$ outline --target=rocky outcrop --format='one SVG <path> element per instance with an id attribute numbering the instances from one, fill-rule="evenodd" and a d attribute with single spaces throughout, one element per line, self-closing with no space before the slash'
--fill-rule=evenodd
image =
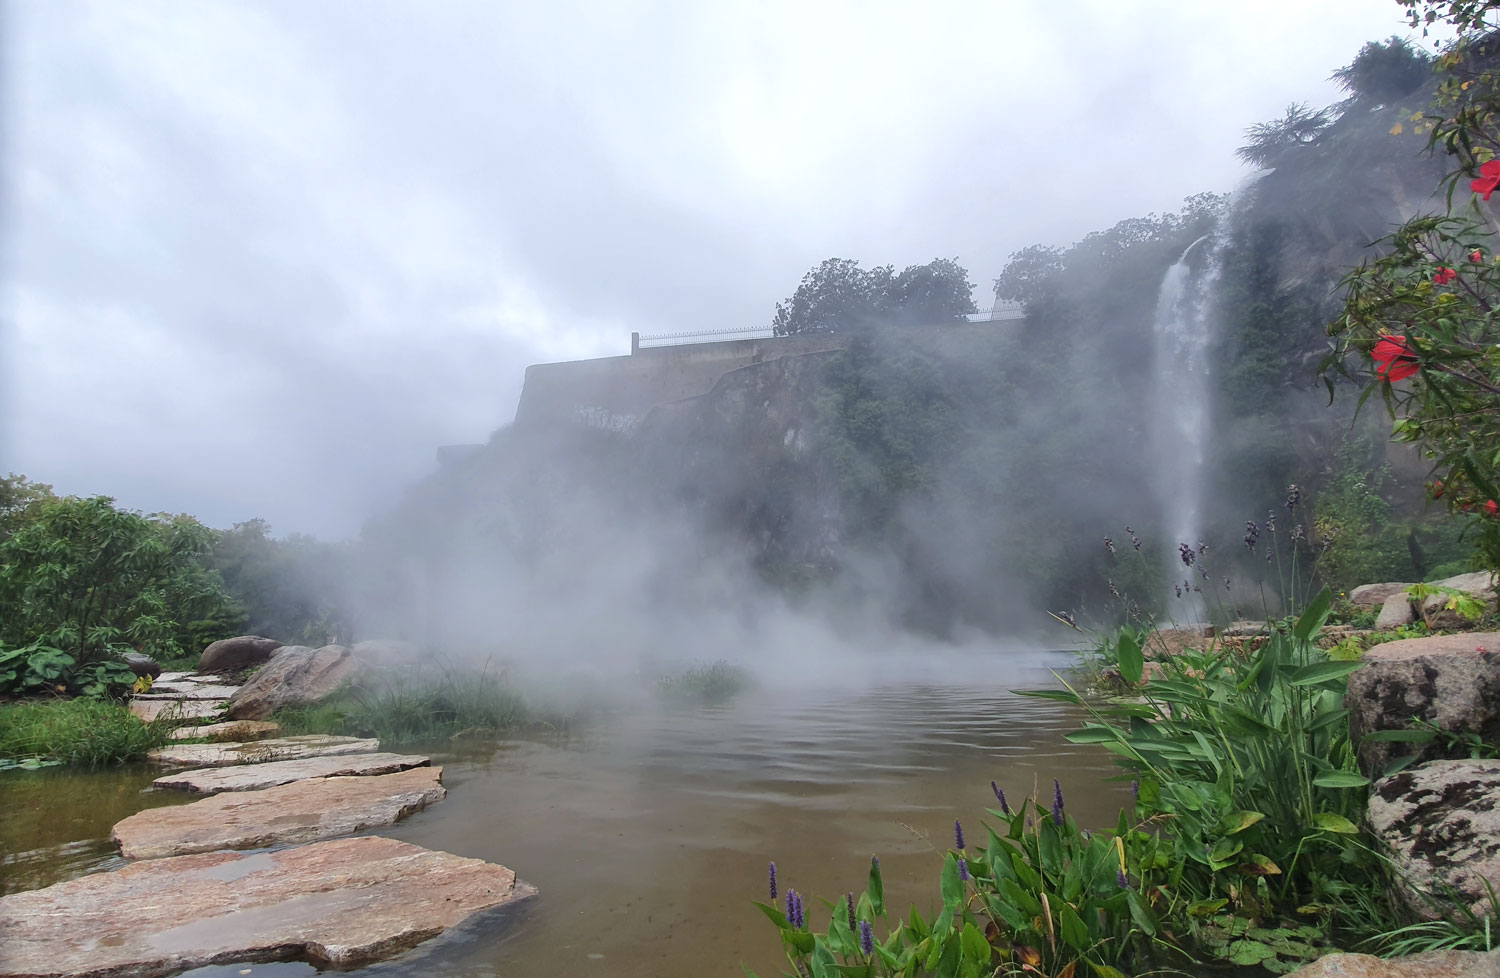
<path id="1" fill-rule="evenodd" d="M 251 791 L 313 778 L 380 775 L 429 765 L 430 759 L 425 756 L 378 752 L 343 756 L 336 755 L 194 770 L 159 777 L 152 782 L 153 788 L 179 790 L 207 795 L 230 791 Z"/>
<path id="2" fill-rule="evenodd" d="M 1441 745 L 1391 744 L 1361 740 L 1373 731 L 1409 728 L 1414 717 L 1448 731 L 1475 733 L 1490 742 L 1500 742 L 1500 633 L 1488 632 L 1409 639 L 1377 645 L 1363 654 L 1363 666 L 1350 676 L 1345 702 L 1351 713 L 1351 732 L 1358 743 L 1361 763 L 1367 774 L 1379 775 L 1394 755 L 1415 753 L 1424 758 L 1440 756 Z"/>
<path id="3" fill-rule="evenodd" d="M 1473 620 L 1459 612 L 1451 594 L 1440 593 L 1428 596 L 1422 603 L 1421 614 L 1424 621 L 1432 630 L 1459 630 L 1473 627 Z M 1494 611 L 1496 607 L 1496 595 L 1493 578 L 1489 572 L 1480 571 L 1432 582 L 1432 586 L 1464 592 L 1478 599 L 1484 612 Z"/>
<path id="4" fill-rule="evenodd" d="M 537 892 L 507 868 L 375 836 L 325 842 L 269 853 L 211 853 L 150 861 L 0 898 L 0 930 L 5 942 L 0 971 L 4 976 L 162 976 L 214 963 L 304 959 L 319 967 L 346 969 L 373 963 L 415 946 L 474 915 L 526 898 Z"/>
<path id="5" fill-rule="evenodd" d="M 172 731 L 170 738 L 174 740 L 206 739 L 223 742 L 243 742 L 263 739 L 279 732 L 281 728 L 277 723 L 266 721 L 228 721 L 219 723 L 180 727 Z"/>
<path id="6" fill-rule="evenodd" d="M 251 678 L 229 699 L 228 715 L 235 719 L 263 719 L 279 708 L 313 705 L 329 697 L 360 672 L 360 662 L 349 649 L 338 645 L 329 645 L 315 650 L 301 647 L 283 650 Z"/>
<path id="7" fill-rule="evenodd" d="M 1468 760 L 1435 760 L 1376 782 L 1372 790 L 1366 817 L 1373 832 L 1387 848 L 1398 876 L 1398 887 L 1407 905 L 1419 916 L 1434 920 L 1457 901 L 1481 919 L 1490 912 L 1489 889 L 1500 892 L 1500 761 Z"/>
<path id="8" fill-rule="evenodd" d="M 445 797 L 440 767 L 421 767 L 373 777 L 341 777 L 304 780 L 255 791 L 223 793 L 179 807 L 150 809 L 124 819 L 114 826 L 110 835 L 126 859 L 147 859 L 226 849 L 247 849 L 327 839 L 389 824 Z"/>
<path id="9" fill-rule="evenodd" d="M 1348 597 L 1349 602 L 1356 607 L 1369 608 L 1382 607 L 1390 597 L 1399 594 L 1405 595 L 1412 584 L 1404 582 L 1389 582 L 1363 585 L 1353 588 Z"/>
<path id="10" fill-rule="evenodd" d="M 1396 959 L 1382 959 L 1369 954 L 1346 953 L 1329 954 L 1291 973 L 1290 978 L 1497 978 L 1500 974 L 1500 950 L 1488 953 L 1459 951 L 1437 951 Z"/>
<path id="11" fill-rule="evenodd" d="M 217 767 L 309 758 L 313 757 L 371 753 L 378 750 L 378 740 L 319 734 L 311 734 L 249 742 L 229 742 L 187 745 L 173 745 L 148 752 L 148 760 L 161 765 L 184 767 Z"/>
<path id="12" fill-rule="evenodd" d="M 199 673 L 238 672 L 258 666 L 269 660 L 274 652 L 284 645 L 280 641 L 260 636 L 240 636 L 214 642 L 207 646 L 200 657 L 198 668 Z"/>

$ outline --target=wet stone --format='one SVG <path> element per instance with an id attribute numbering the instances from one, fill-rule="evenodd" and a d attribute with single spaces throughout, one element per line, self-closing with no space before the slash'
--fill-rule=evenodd
<path id="1" fill-rule="evenodd" d="M 153 781 L 153 787 L 205 794 L 234 791 L 250 791 L 313 778 L 380 775 L 429 765 L 431 760 L 427 756 L 389 753 L 368 753 L 343 756 L 325 756 L 247 765 L 201 769 L 163 776 Z"/>
<path id="2" fill-rule="evenodd" d="M 204 699 L 227 700 L 241 687 L 214 684 L 189 680 L 184 680 L 179 682 L 154 682 L 149 691 L 137 694 L 134 699 L 149 701 L 163 699 L 202 700 Z"/>
<path id="3" fill-rule="evenodd" d="M 203 725 L 179 727 L 170 734 L 172 740 L 182 740 L 208 738 L 223 741 L 249 741 L 262 739 L 279 732 L 281 728 L 278 723 L 267 721 L 230 721 Z"/>
<path id="4" fill-rule="evenodd" d="M 378 740 L 340 736 L 311 734 L 249 742 L 233 742 L 169 746 L 149 752 L 148 759 L 154 763 L 180 767 L 215 767 L 244 764 L 252 764 L 319 756 L 370 753 L 379 749 Z"/>
<path id="5" fill-rule="evenodd" d="M 132 714 L 147 722 L 165 719 L 188 721 L 214 718 L 219 720 L 225 716 L 222 708 L 226 704 L 221 700 L 142 699 L 134 698 L 129 702 L 129 708 Z"/>
<path id="6" fill-rule="evenodd" d="M 537 892 L 504 867 L 379 837 L 332 840 L 269 853 L 243 854 L 219 852 L 154 860 L 0 898 L 0 934 L 5 935 L 5 953 L 0 956 L 0 978 L 65 975 L 86 978 L 123 975 L 162 976 L 214 963 L 303 959 L 319 967 L 348 968 L 370 964 L 409 949 L 478 913 L 512 904 Z M 181 894 L 181 899 L 163 899 L 163 894 Z"/>
<path id="7" fill-rule="evenodd" d="M 371 777 L 335 777 L 304 780 L 253 791 L 227 792 L 177 807 L 151 809 L 126 818 L 115 825 L 110 834 L 126 859 L 148 859 L 226 849 L 248 849 L 333 838 L 392 823 L 445 797 L 440 767 L 422 767 Z"/>

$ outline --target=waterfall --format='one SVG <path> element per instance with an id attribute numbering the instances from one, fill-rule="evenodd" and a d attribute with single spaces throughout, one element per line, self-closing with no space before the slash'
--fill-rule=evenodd
<path id="1" fill-rule="evenodd" d="M 1234 192 L 1211 231 L 1190 244 L 1164 275 L 1160 286 L 1154 323 L 1154 367 L 1152 379 L 1151 460 L 1155 474 L 1155 491 L 1162 507 L 1161 532 L 1167 535 L 1168 608 L 1179 621 L 1197 621 L 1202 619 L 1202 603 L 1190 592 L 1177 602 L 1174 587 L 1186 578 L 1196 584 L 1179 559 L 1178 544 L 1196 547 L 1207 536 L 1203 516 L 1209 445 L 1213 430 L 1213 384 L 1211 356 L 1218 331 L 1217 287 L 1221 276 L 1223 255 L 1234 223 L 1244 211 L 1261 172 Z"/>

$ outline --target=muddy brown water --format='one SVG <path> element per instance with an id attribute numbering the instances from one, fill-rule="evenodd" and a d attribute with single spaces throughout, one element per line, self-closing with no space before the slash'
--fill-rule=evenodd
<path id="1" fill-rule="evenodd" d="M 977 840 L 995 778 L 1013 800 L 1039 787 L 1050 804 L 1052 777 L 1061 780 L 1070 813 L 1084 825 L 1111 826 L 1128 793 L 1102 749 L 1069 745 L 1063 737 L 1083 721 L 1075 707 L 1012 695 L 1009 689 L 1055 685 L 1049 669 L 1069 666 L 1065 654 L 998 656 L 987 680 L 901 682 L 814 690 L 756 689 L 724 705 L 624 709 L 572 733 L 534 734 L 463 752 L 423 749 L 444 765 L 448 799 L 377 834 L 508 865 L 542 892 L 521 910 L 478 920 L 362 975 L 515 976 L 740 976 L 742 963 L 766 978 L 785 970 L 775 931 L 750 902 L 766 898 L 767 861 L 776 860 L 782 884 L 809 896 L 810 918 L 824 928 L 828 912 L 820 901 L 863 889 L 871 854 L 880 855 L 890 906 L 934 908 L 940 865 L 957 817 Z M 145 807 L 182 802 L 179 795 L 141 792 L 157 772 L 142 768 L 95 773 L 47 771 L 0 774 L 0 886 L 11 893 L 119 866 L 107 836 L 112 823 Z M 275 978 L 312 973 L 306 964 L 257 964 L 199 969 L 194 976 L 241 975 Z"/>

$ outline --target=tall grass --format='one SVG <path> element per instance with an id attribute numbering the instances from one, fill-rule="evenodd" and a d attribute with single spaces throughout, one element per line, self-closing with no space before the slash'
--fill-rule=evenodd
<path id="1" fill-rule="evenodd" d="M 0 706 L 0 758 L 20 761 L 30 758 L 91 767 L 120 763 L 143 758 L 147 752 L 168 742 L 172 726 L 164 722 L 147 723 L 132 715 L 127 708 L 115 702 L 79 698 L 13 703 Z"/>
<path id="2" fill-rule="evenodd" d="M 657 691 L 667 698 L 707 703 L 719 703 L 728 700 L 746 688 L 750 681 L 748 674 L 742 669 L 723 660 L 718 660 L 710 664 L 696 663 L 681 671 L 661 677 L 657 683 Z"/>
<path id="3" fill-rule="evenodd" d="M 349 690 L 331 702 L 312 707 L 280 710 L 272 717 L 288 733 L 327 733 L 374 737 L 389 745 L 435 742 L 462 736 L 496 736 L 538 719 L 520 694 L 502 674 L 447 671 L 437 677 L 418 677 L 368 690 Z"/>

